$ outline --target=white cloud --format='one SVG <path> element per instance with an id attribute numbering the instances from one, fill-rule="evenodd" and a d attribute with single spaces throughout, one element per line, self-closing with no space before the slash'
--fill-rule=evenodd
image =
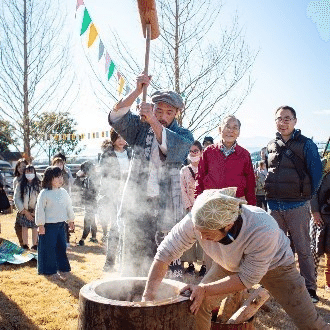
<path id="1" fill-rule="evenodd" d="M 328 109 L 324 109 L 322 110 L 314 111 L 313 114 L 320 115 L 330 115 L 330 110 Z"/>

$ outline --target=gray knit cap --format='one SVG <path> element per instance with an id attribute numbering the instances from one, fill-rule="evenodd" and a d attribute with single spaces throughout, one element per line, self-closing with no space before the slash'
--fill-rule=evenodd
<path id="1" fill-rule="evenodd" d="M 193 225 L 206 229 L 215 230 L 223 228 L 235 222 L 239 214 L 239 206 L 242 204 L 246 204 L 245 200 L 235 197 L 237 188 L 235 187 L 227 187 L 229 188 L 217 189 L 211 189 L 203 191 L 203 193 L 198 196 L 191 210 Z"/>
<path id="2" fill-rule="evenodd" d="M 152 102 L 155 103 L 163 102 L 168 104 L 180 110 L 184 108 L 184 104 L 183 100 L 181 96 L 175 92 L 171 91 L 155 91 L 151 96 Z"/>

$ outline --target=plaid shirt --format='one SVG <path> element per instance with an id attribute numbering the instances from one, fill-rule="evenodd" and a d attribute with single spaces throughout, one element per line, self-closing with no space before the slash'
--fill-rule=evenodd
<path id="1" fill-rule="evenodd" d="M 235 149 L 237 145 L 237 142 L 235 142 L 232 147 L 228 149 L 221 143 L 220 145 L 220 149 L 223 153 L 226 156 L 224 157 L 228 157 L 231 154 L 235 152 Z"/>

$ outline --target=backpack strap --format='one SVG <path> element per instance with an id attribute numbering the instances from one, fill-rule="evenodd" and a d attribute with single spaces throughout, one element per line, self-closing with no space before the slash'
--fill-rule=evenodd
<path id="1" fill-rule="evenodd" d="M 188 168 L 190 171 L 193 178 L 195 179 L 195 174 L 191 166 L 188 166 Z"/>
<path id="2" fill-rule="evenodd" d="M 284 155 L 290 159 L 294 165 L 299 177 L 300 185 L 300 194 L 303 195 L 303 183 L 305 178 L 307 174 L 305 169 L 305 165 L 303 160 L 294 153 L 290 148 L 286 146 L 284 142 L 280 140 L 276 140 L 275 142 L 280 148 L 280 156 Z"/>

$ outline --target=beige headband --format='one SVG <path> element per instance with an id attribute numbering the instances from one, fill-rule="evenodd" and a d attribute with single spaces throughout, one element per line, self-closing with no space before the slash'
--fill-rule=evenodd
<path id="1" fill-rule="evenodd" d="M 246 204 L 246 201 L 235 197 L 237 188 L 235 187 L 227 187 L 229 188 L 205 190 L 202 194 L 198 196 L 191 210 L 193 225 L 206 229 L 217 230 L 225 227 L 230 224 L 234 223 L 239 214 L 239 206 L 242 204 Z"/>

